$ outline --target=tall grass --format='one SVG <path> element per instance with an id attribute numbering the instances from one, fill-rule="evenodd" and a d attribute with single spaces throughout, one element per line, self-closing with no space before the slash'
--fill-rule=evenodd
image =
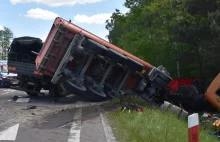
<path id="1" fill-rule="evenodd" d="M 123 142 L 187 142 L 188 140 L 188 129 L 187 122 L 183 120 L 178 119 L 177 117 L 169 112 L 163 112 L 156 108 L 153 108 L 149 106 L 144 106 L 144 111 L 143 113 L 131 112 L 132 113 L 124 112 L 122 113 L 119 109 L 108 116 L 113 129 L 113 131 L 118 141 Z M 219 141 L 214 137 L 207 134 L 207 131 L 203 130 L 200 130 L 200 141 L 203 142 L 212 142 Z"/>

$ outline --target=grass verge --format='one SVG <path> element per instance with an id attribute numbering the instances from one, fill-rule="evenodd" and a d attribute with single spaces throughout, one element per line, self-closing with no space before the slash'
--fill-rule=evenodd
<path id="1" fill-rule="evenodd" d="M 114 133 L 118 141 L 123 142 L 187 142 L 188 140 L 188 129 L 187 122 L 183 120 L 178 119 L 175 115 L 167 111 L 168 112 L 163 112 L 156 108 L 151 107 L 146 105 L 141 105 L 144 111 L 143 113 L 131 112 L 132 113 L 124 112 L 122 113 L 119 108 L 117 111 L 111 113 L 108 117 Z M 208 135 L 206 130 L 200 130 L 200 141 L 203 142 L 215 142 L 219 141 L 215 137 Z"/>

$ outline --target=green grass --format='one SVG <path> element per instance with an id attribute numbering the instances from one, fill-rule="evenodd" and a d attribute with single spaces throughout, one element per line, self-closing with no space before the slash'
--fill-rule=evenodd
<path id="1" fill-rule="evenodd" d="M 144 110 L 144 112 L 143 113 L 131 112 L 132 113 L 124 112 L 122 113 L 119 109 L 108 116 L 111 125 L 113 129 L 114 134 L 116 137 L 118 141 L 123 142 L 187 142 L 188 140 L 188 133 L 187 122 L 183 120 L 178 119 L 177 117 L 169 112 L 163 112 L 158 109 L 145 105 L 142 105 Z M 207 134 L 207 131 L 203 130 L 200 130 L 200 141 L 203 142 L 212 142 L 219 141 L 214 137 Z M 114 103 L 116 102 L 118 101 L 114 101 Z"/>

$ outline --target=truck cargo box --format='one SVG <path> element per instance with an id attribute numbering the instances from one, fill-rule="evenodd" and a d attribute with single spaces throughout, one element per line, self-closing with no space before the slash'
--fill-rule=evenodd
<path id="1" fill-rule="evenodd" d="M 167 85 L 172 79 L 165 72 L 162 67 L 158 68 L 153 67 L 152 65 L 137 57 L 104 40 L 93 34 L 57 16 L 54 22 L 45 42 L 36 59 L 36 67 L 40 73 L 51 78 L 51 82 L 66 89 L 68 91 L 77 95 L 86 96 L 90 98 L 90 100 L 102 100 L 108 96 L 112 98 L 124 92 L 131 94 L 136 92 L 138 90 L 144 91 L 146 86 L 146 82 L 148 79 L 148 73 L 150 80 L 156 82 L 156 86 L 161 88 Z"/>
<path id="2" fill-rule="evenodd" d="M 47 38 L 40 52 L 37 57 L 36 62 L 36 66 L 39 71 L 46 75 L 53 76 L 60 62 L 68 48 L 68 47 L 74 36 L 76 34 L 80 33 L 86 37 L 92 39 L 105 46 L 109 48 L 111 48 L 139 62 L 144 65 L 144 70 L 148 71 L 153 67 L 150 64 L 129 53 L 110 43 L 87 31 L 63 19 L 58 17 L 59 18 L 56 18 Z"/>

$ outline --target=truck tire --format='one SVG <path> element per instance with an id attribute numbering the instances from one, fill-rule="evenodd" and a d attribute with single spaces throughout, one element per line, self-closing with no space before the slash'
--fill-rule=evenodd
<path id="1" fill-rule="evenodd" d="M 94 82 L 92 78 L 93 77 L 87 76 L 85 76 L 84 84 L 87 86 L 93 86 Z"/>
<path id="2" fill-rule="evenodd" d="M 104 88 L 104 92 L 106 95 L 106 99 L 109 100 L 107 99 L 111 99 L 114 98 L 110 95 L 109 94 L 110 91 L 111 93 L 112 87 L 110 84 L 106 83 L 105 82 Z"/>
<path id="3" fill-rule="evenodd" d="M 70 94 L 68 91 L 63 90 L 61 85 L 64 85 L 60 83 L 58 84 L 52 85 L 49 90 L 49 94 L 54 97 L 64 97 Z"/>
<path id="4" fill-rule="evenodd" d="M 41 88 L 42 87 L 38 86 L 34 87 L 34 85 L 31 85 L 27 84 L 27 88 L 25 89 L 33 91 L 40 92 Z M 38 93 L 34 93 L 26 91 L 26 93 L 30 96 L 38 96 Z"/>
<path id="5" fill-rule="evenodd" d="M 108 50 L 106 47 L 93 40 L 89 39 L 85 42 L 84 47 L 85 45 L 85 49 L 88 49 L 93 52 L 97 54 L 103 55 L 107 55 L 106 54 Z"/>
<path id="6" fill-rule="evenodd" d="M 108 56 L 110 59 L 111 60 L 114 62 L 119 63 L 123 64 L 122 65 L 127 63 L 128 60 L 127 59 L 124 55 L 114 50 L 109 48 L 108 55 Z"/>
<path id="7" fill-rule="evenodd" d="M 119 93 L 118 93 L 114 91 L 110 91 L 105 94 L 107 94 L 107 98 L 112 98 L 110 99 L 118 98 L 119 97 Z"/>
<path id="8" fill-rule="evenodd" d="M 88 87 L 86 88 L 87 92 L 86 99 L 90 101 L 97 102 L 105 101 L 106 100 L 106 96 L 104 92 L 102 91 L 97 91 L 91 87 Z"/>
<path id="9" fill-rule="evenodd" d="M 78 85 L 74 84 L 71 80 L 67 80 L 63 82 L 63 85 L 65 89 L 69 92 L 75 94 L 73 95 L 84 96 L 86 93 L 86 88 L 81 84 Z"/>

